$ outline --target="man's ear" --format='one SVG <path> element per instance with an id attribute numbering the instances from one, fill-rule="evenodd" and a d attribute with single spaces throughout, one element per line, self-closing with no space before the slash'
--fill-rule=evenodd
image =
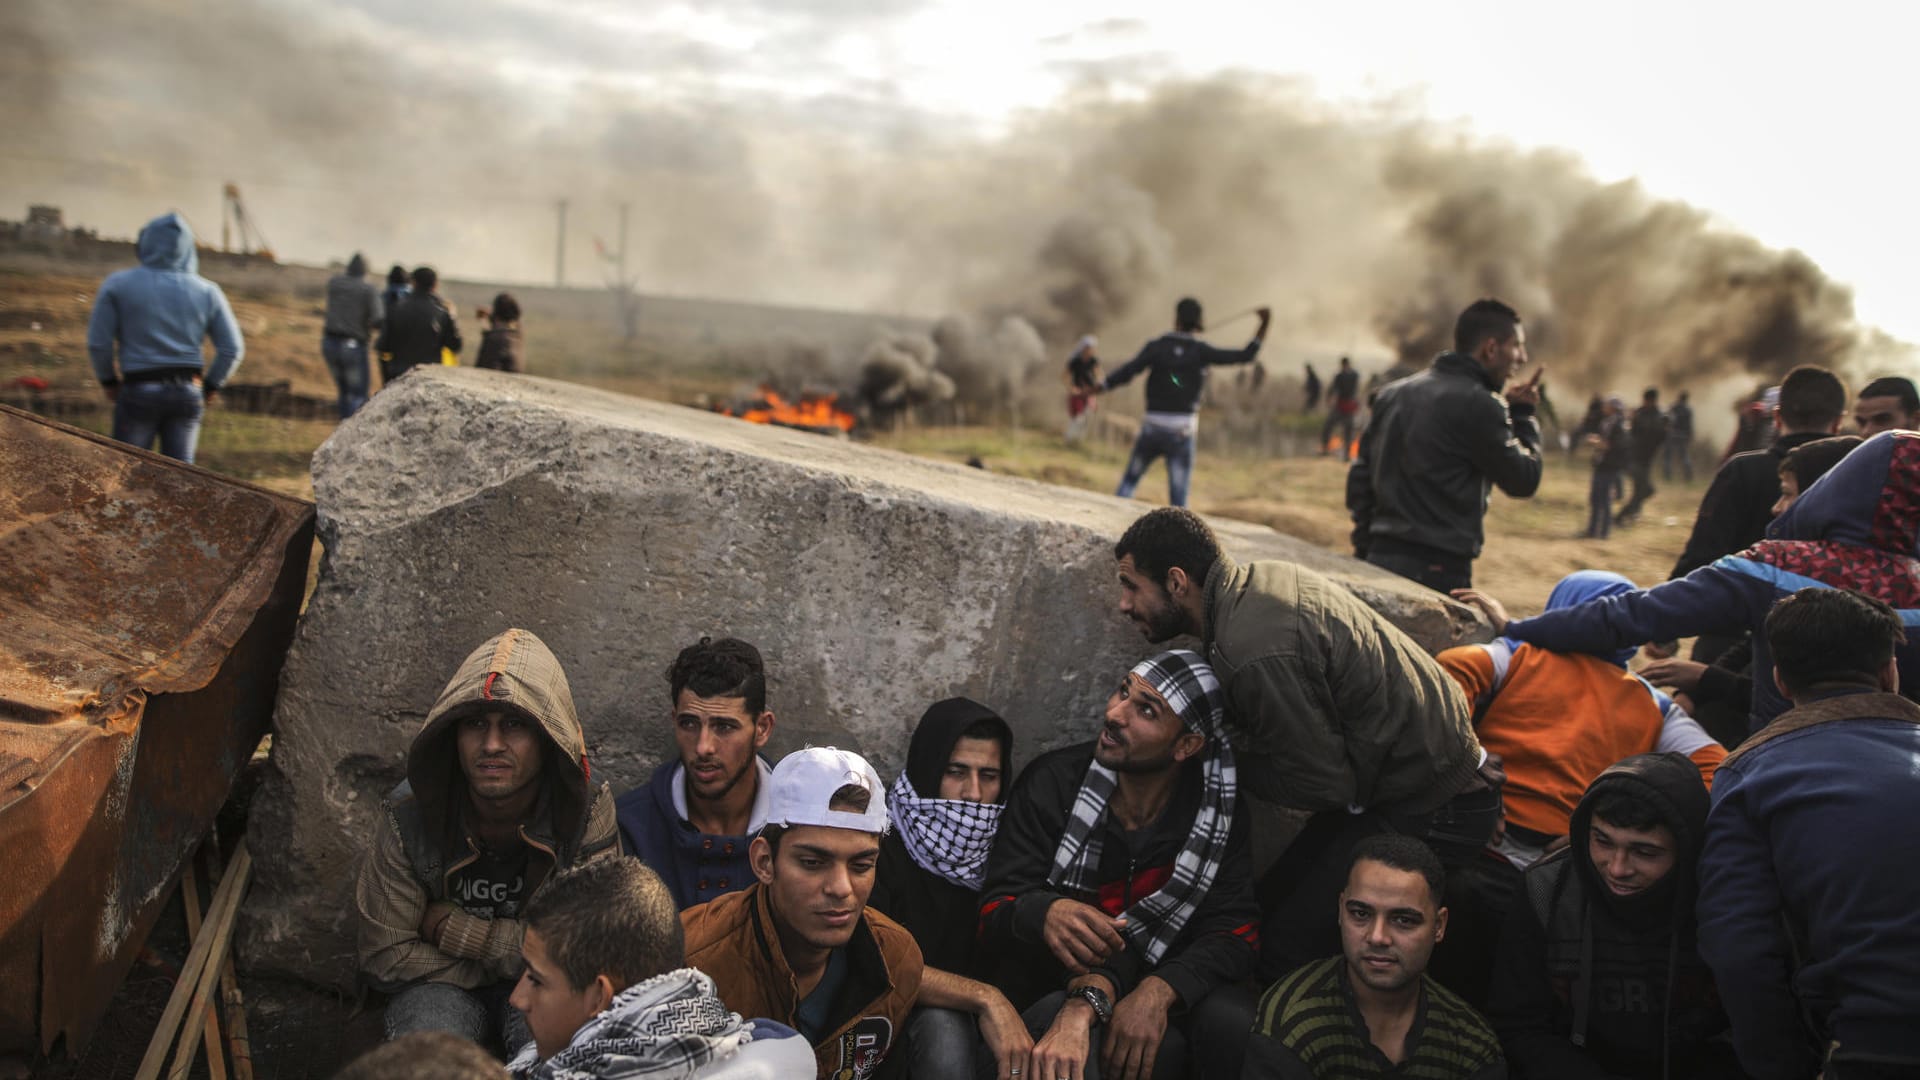
<path id="1" fill-rule="evenodd" d="M 1176 762 L 1183 762 L 1195 756 L 1205 748 L 1208 737 L 1190 730 L 1185 730 L 1177 737 L 1173 747 L 1173 757 Z"/>
<path id="2" fill-rule="evenodd" d="M 1883 691 L 1890 693 L 1898 693 L 1900 686 L 1898 657 L 1890 657 L 1880 673 L 1880 685 Z"/>
<path id="3" fill-rule="evenodd" d="M 1183 568 L 1176 566 L 1168 570 L 1166 577 L 1165 590 L 1169 596 L 1178 599 L 1188 589 L 1192 587 L 1192 581 Z"/>
<path id="4" fill-rule="evenodd" d="M 764 885 L 770 885 L 774 876 L 774 868 L 775 852 L 772 846 L 765 838 L 756 836 L 750 845 L 748 854 L 751 867 L 757 879 Z"/>
<path id="5" fill-rule="evenodd" d="M 1782 696 L 1791 702 L 1793 697 L 1792 693 L 1781 676 L 1778 666 L 1776 664 L 1772 669 L 1772 676 L 1773 684 Z"/>
<path id="6" fill-rule="evenodd" d="M 755 721 L 754 749 L 761 749 L 769 739 L 776 722 L 775 712 L 766 709 Z"/>
<path id="7" fill-rule="evenodd" d="M 1435 943 L 1437 944 L 1444 940 L 1447 927 L 1449 913 L 1447 908 L 1441 906 L 1437 911 L 1435 923 Z"/>
<path id="8" fill-rule="evenodd" d="M 608 976 L 600 973 L 588 989 L 588 1004 L 596 1015 L 610 1007 L 617 992 Z"/>

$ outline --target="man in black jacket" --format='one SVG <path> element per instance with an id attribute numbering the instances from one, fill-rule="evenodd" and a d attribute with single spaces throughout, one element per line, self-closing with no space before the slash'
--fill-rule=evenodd
<path id="1" fill-rule="evenodd" d="M 380 355 L 384 386 L 414 367 L 441 363 L 443 348 L 457 355 L 464 345 L 452 310 L 437 294 L 437 273 L 430 267 L 421 266 L 412 272 L 412 290 L 389 312 L 376 348 Z"/>
<path id="2" fill-rule="evenodd" d="M 1656 491 L 1652 479 L 1653 466 L 1667 438 L 1667 419 L 1658 404 L 1658 389 L 1650 387 L 1644 391 L 1642 405 L 1631 415 L 1630 428 L 1632 494 L 1630 500 L 1617 514 L 1615 524 L 1623 524 L 1637 519 L 1644 504 Z"/>
<path id="3" fill-rule="evenodd" d="M 1201 304 L 1191 297 L 1177 302 L 1175 330 L 1147 343 L 1136 357 L 1107 376 L 1096 388 L 1102 394 L 1124 385 L 1144 371 L 1148 372 L 1146 409 L 1128 465 L 1115 494 L 1128 499 L 1155 458 L 1166 457 L 1171 505 L 1186 506 L 1193 462 L 1198 409 L 1209 366 L 1253 363 L 1270 324 L 1271 310 L 1263 306 L 1256 311 L 1260 322 L 1251 341 L 1240 351 L 1219 349 L 1195 337 L 1204 327 Z"/>
<path id="4" fill-rule="evenodd" d="M 1782 382 L 1773 418 L 1778 435 L 1766 449 L 1737 454 L 1722 463 L 1701 501 L 1692 532 L 1669 577 L 1679 578 L 1726 555 L 1742 551 L 1764 538 L 1766 529 L 1773 517 L 1772 507 L 1780 496 L 1779 472 L 1784 455 L 1796 446 L 1836 434 L 1848 406 L 1846 386 L 1833 373 L 1811 364 L 1794 368 Z M 1695 652 L 1695 659 L 1711 660 Z"/>
<path id="5" fill-rule="evenodd" d="M 1499 396 L 1509 377 L 1527 361 L 1524 332 L 1517 312 L 1498 300 L 1482 299 L 1465 308 L 1455 324 L 1455 351 L 1440 355 L 1427 370 L 1384 387 L 1372 403 L 1372 417 L 1360 441 L 1360 452 L 1348 474 L 1346 502 L 1354 522 L 1353 541 L 1356 556 L 1439 591 L 1471 587 L 1471 566 L 1484 544 L 1483 520 L 1493 485 L 1515 498 L 1528 498 L 1538 489 L 1542 470 L 1539 429 L 1534 414 L 1540 397 L 1539 374 Z"/>
<path id="6" fill-rule="evenodd" d="M 1666 1076 L 1706 1079 L 1743 1076 L 1724 1034 L 1729 1024 L 1694 940 L 1695 874 L 1708 812 L 1708 793 L 1695 763 L 1675 752 L 1631 756 L 1609 768 L 1591 784 L 1571 818 L 1569 845 L 1532 866 L 1501 938 L 1488 1010 L 1515 1077 L 1542 1080 L 1658 1080 Z"/>
<path id="7" fill-rule="evenodd" d="M 888 791 L 888 806 L 894 827 L 883 839 L 869 906 L 894 918 L 915 937 L 927 968 L 922 979 L 939 981 L 943 972 L 963 980 L 989 975 L 977 944 L 978 901 L 981 878 L 998 829 L 1006 788 L 1011 786 L 1011 730 L 1003 719 L 980 702 L 961 697 L 938 701 L 924 713 L 910 743 L 906 766 Z M 983 1039 L 976 1037 L 977 1019 L 961 1009 L 916 1006 L 906 1025 L 908 1074 L 929 1079 L 993 1074 L 995 1063 Z M 976 986 L 976 996 L 991 996 L 993 1006 L 1011 1008 L 992 987 Z"/>
<path id="8" fill-rule="evenodd" d="M 1237 1077 L 1253 1012 L 1253 995 L 1242 983 L 1254 968 L 1258 915 L 1250 881 L 1252 855 L 1246 811 L 1239 806 L 1233 753 L 1221 734 L 1223 697 L 1210 669 L 1196 653 L 1173 650 L 1138 664 L 1115 686 L 1097 740 L 1044 754 L 1025 768 L 1009 797 L 981 892 L 981 944 L 994 953 L 1001 979 L 1037 1036 L 1030 1073 L 1036 1080 L 1063 1077 L 1178 1077 L 1191 1068 L 1193 1075 Z"/>

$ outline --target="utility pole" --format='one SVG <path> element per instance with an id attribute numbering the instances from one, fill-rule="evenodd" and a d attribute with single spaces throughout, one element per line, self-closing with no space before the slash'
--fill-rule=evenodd
<path id="1" fill-rule="evenodd" d="M 564 287 L 566 219 L 569 200 L 560 199 L 557 204 L 558 219 L 556 237 L 556 289 Z"/>
<path id="2" fill-rule="evenodd" d="M 629 235 L 629 203 L 623 202 L 620 206 L 620 240 L 617 258 L 618 285 L 624 336 L 624 341 L 632 342 L 637 335 L 638 302 L 633 290 L 634 282 L 628 277 L 627 262 Z"/>
<path id="3" fill-rule="evenodd" d="M 620 240 L 617 269 L 622 290 L 630 289 L 630 283 L 627 274 L 627 262 L 629 231 L 629 212 L 630 204 L 623 202 L 620 206 Z"/>

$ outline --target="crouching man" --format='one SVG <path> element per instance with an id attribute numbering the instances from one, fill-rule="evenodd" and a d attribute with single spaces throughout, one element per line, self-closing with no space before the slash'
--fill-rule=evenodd
<path id="1" fill-rule="evenodd" d="M 510 1000 L 524 1015 L 535 1039 L 508 1066 L 517 1080 L 582 1080 L 633 1076 L 692 1077 L 702 1080 L 774 1080 L 809 1073 L 814 1054 L 791 1028 L 766 1020 L 746 1021 L 722 1004 L 710 977 L 686 965 L 678 908 L 659 876 L 635 858 L 603 858 L 559 873 L 526 907 L 522 950 L 526 966 Z"/>
<path id="2" fill-rule="evenodd" d="M 391 794 L 356 880 L 359 969 L 373 986 L 391 995 L 384 1019 L 389 1040 L 413 1031 L 446 1030 L 483 1043 L 503 1038 L 510 1053 L 531 1037 L 507 999 L 521 970 L 522 909 L 555 871 L 618 847 L 614 803 L 605 785 L 591 786 L 583 734 L 561 665 L 540 639 L 527 630 L 511 629 L 489 640 L 465 659 L 432 708 L 407 754 L 407 780 Z"/>
<path id="3" fill-rule="evenodd" d="M 722 1002 L 741 1015 L 770 1017 L 794 1027 L 813 1047 L 819 1078 L 862 1080 L 874 1076 L 893 1048 L 921 989 L 922 955 L 911 934 L 883 914 L 866 908 L 888 819 L 881 781 L 868 763 L 857 754 L 830 748 L 805 748 L 786 757 L 770 774 L 767 823 L 748 851 L 756 884 L 682 912 L 687 963 L 713 976 Z"/>
<path id="4" fill-rule="evenodd" d="M 982 887 L 981 943 L 998 954 L 1000 979 L 1038 1037 L 1030 1064 L 1035 1080 L 1239 1075 L 1254 998 L 1241 984 L 1254 968 L 1258 914 L 1250 879 L 1249 825 L 1238 803 L 1233 752 L 1221 736 L 1223 698 L 1212 671 L 1196 653 L 1172 650 L 1144 661 L 1124 676 L 1111 694 L 1097 740 L 1042 755 L 1025 769 L 1010 794 Z"/>
<path id="5" fill-rule="evenodd" d="M 1366 1078 L 1419 1077 L 1434 1080 L 1503 1080 L 1508 1075 L 1495 1035 L 1481 1015 L 1425 973 L 1434 950 L 1446 934 L 1445 873 L 1439 858 L 1416 838 L 1398 835 L 1374 835 L 1359 843 L 1338 905 L 1343 954 L 1307 965 L 1281 978 L 1261 998 L 1242 1080 L 1362 1080 Z M 1573 1073 L 1542 1073 L 1555 1078 Z"/>

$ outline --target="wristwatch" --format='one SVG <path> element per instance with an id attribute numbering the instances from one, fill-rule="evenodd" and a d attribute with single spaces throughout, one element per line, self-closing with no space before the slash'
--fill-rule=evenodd
<path id="1" fill-rule="evenodd" d="M 1103 1025 L 1111 1021 L 1113 1009 L 1112 1003 L 1107 993 L 1096 986 L 1089 985 L 1070 991 L 1069 998 L 1078 998 L 1087 1002 L 1093 1010 L 1096 1024 Z"/>

